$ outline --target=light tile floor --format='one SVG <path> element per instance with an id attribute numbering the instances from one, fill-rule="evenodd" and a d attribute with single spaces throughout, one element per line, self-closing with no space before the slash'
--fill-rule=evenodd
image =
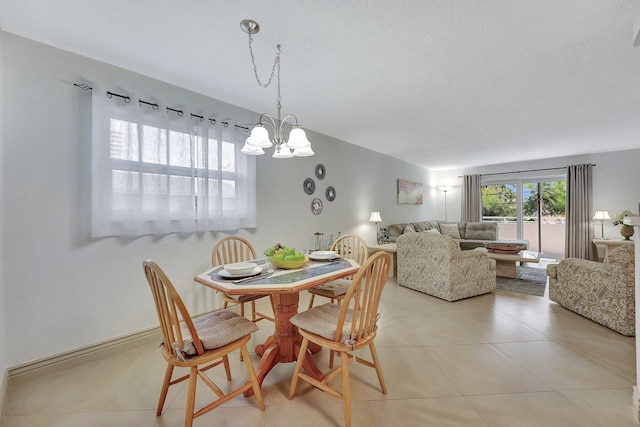
<path id="1" fill-rule="evenodd" d="M 382 297 L 379 335 L 376 340 L 389 392 L 382 396 L 374 371 L 361 365 L 352 364 L 353 425 L 358 427 L 437 426 L 545 427 L 636 426 L 632 413 L 632 388 L 635 383 L 635 340 L 621 335 L 560 307 L 546 298 L 501 291 L 452 303 L 446 302 L 399 286 L 390 278 Z M 36 426 L 182 426 L 185 403 L 184 387 L 170 391 L 165 411 L 161 417 L 155 417 L 155 408 L 164 371 L 164 362 L 155 345 L 146 345 L 95 362 L 45 375 L 35 381 L 22 384 L 10 384 L 2 421 L 2 427 Z M 299 384 L 296 397 L 291 401 L 286 398 L 294 364 L 280 365 L 266 377 L 263 387 L 267 410 L 259 411 L 254 398 L 239 397 L 197 419 L 195 426 L 343 426 L 343 407 L 339 400 L 304 383 Z M 232 358 L 233 385 L 245 380 L 245 372 L 235 354 Z M 251 349 L 271 333 L 273 324 L 263 321 L 251 344 Z M 211 395 L 205 387 L 200 387 L 196 405 L 203 405 Z M 328 356 L 324 351 L 315 355 L 318 365 L 326 369 Z M 301 307 L 306 307 L 307 293 L 302 292 Z"/>

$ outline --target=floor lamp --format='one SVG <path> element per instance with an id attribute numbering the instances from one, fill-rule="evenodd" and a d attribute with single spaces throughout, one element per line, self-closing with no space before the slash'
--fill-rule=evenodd
<path id="1" fill-rule="evenodd" d="M 441 191 L 444 192 L 444 220 L 447 221 L 447 191 L 449 191 L 451 187 L 449 186 L 438 186 L 440 187 L 436 187 Z"/>
<path id="2" fill-rule="evenodd" d="M 596 210 L 593 220 L 595 220 L 600 221 L 601 225 L 601 239 L 604 239 L 603 228 L 603 223 L 605 219 L 611 219 L 607 210 Z"/>

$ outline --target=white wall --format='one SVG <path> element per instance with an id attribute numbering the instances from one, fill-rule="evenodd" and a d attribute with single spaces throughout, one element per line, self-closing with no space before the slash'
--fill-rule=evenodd
<path id="1" fill-rule="evenodd" d="M 4 262 L 5 258 L 4 253 L 4 190 L 4 173 L 0 173 L 0 345 L 0 374 L 0 402 L 2 402 L 3 385 L 6 381 L 5 374 L 5 369 L 7 366 L 6 360 L 7 356 L 6 351 L 7 346 L 6 333 L 6 314 L 7 310 L 5 302 L 5 273 Z M 3 98 L 2 57 L 0 53 L 0 171 L 4 171 L 4 126 L 3 116 L 4 108 Z M 2 52 L 3 42 L 3 34 L 0 28 L 0 52 Z M 0 408 L 2 407 L 2 403 L 0 403 Z"/>
<path id="2" fill-rule="evenodd" d="M 2 33 L 2 66 L 4 91 L 0 110 L 4 112 L 4 136 L 5 164 L 4 210 L 6 225 L 3 239 L 6 250 L 3 285 L 6 292 L 6 310 L 0 314 L 0 331 L 6 321 L 6 336 L 0 342 L 7 353 L 0 357 L 0 367 L 10 367 L 156 326 L 157 322 L 150 294 L 142 272 L 141 262 L 147 258 L 154 258 L 173 280 L 192 312 L 197 313 L 219 306 L 220 302 L 214 292 L 194 283 L 192 277 L 210 266 L 210 251 L 221 234 L 203 234 L 148 236 L 130 239 L 90 239 L 90 95 L 73 86 L 74 82 L 91 81 L 116 90 L 122 88 L 178 106 L 210 113 L 245 125 L 256 121 L 258 114 L 124 70 L 15 36 Z M 249 238 L 259 252 L 278 241 L 303 249 L 310 245 L 313 232 L 358 232 L 373 241 L 376 226 L 367 222 L 371 210 L 380 210 L 385 223 L 433 217 L 436 213 L 430 203 L 419 206 L 396 204 L 396 178 L 403 178 L 422 182 L 430 188 L 425 169 L 309 131 L 316 157 L 280 161 L 264 155 L 257 160 L 258 192 L 258 222 L 257 229 L 238 233 Z M 302 191 L 305 177 L 314 177 L 314 167 L 319 163 L 326 165 L 327 175 L 323 181 L 316 180 L 316 194 L 309 196 Z M 317 217 L 310 212 L 310 203 L 313 196 L 323 199 L 324 211 Z M 323 192 L 329 184 L 337 189 L 335 202 L 327 202 Z M 303 124 L 305 112 L 297 112 Z"/>
<path id="3" fill-rule="evenodd" d="M 449 178 L 453 172 L 459 176 L 465 174 L 486 174 L 548 168 L 563 167 L 569 165 L 592 163 L 596 165 L 593 170 L 593 184 L 594 210 L 608 210 L 612 218 L 617 214 L 625 210 L 638 213 L 640 198 L 640 188 L 636 184 L 640 179 L 640 170 L 636 167 L 640 160 L 640 149 L 593 154 L 505 164 L 486 166 L 470 169 L 454 171 L 439 171 L 438 175 L 446 173 Z M 512 179 L 526 179 L 542 174 L 558 174 L 566 177 L 566 171 L 558 171 L 549 171 L 533 172 L 525 174 L 507 174 L 482 177 L 484 179 L 501 180 Z M 454 217 L 460 217 L 461 211 L 461 199 L 460 194 L 462 179 L 458 179 L 457 192 L 448 192 L 448 209 Z M 604 221 L 604 238 L 620 238 L 619 226 L 613 226 L 610 221 Z M 600 230 L 599 223 L 597 223 L 596 235 L 599 236 Z M 602 141 L 602 145 L 606 147 L 606 141 Z M 440 176 L 434 178 L 442 180 Z"/>

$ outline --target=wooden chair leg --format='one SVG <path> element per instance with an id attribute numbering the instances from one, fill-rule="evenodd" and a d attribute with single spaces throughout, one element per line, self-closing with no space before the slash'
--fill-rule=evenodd
<path id="1" fill-rule="evenodd" d="M 373 341 L 371 341 L 369 345 L 375 369 L 381 386 L 381 390 L 383 394 L 387 395 L 387 390 L 386 386 L 381 367 L 380 361 L 378 357 L 377 351 Z"/>
<path id="2" fill-rule="evenodd" d="M 252 300 L 251 303 L 251 318 L 254 323 L 257 321 L 256 310 L 255 300 Z"/>
<path id="3" fill-rule="evenodd" d="M 223 358 L 223 363 L 226 375 L 228 381 L 231 381 L 232 377 L 231 376 L 230 366 L 228 358 L 228 355 L 224 355 Z"/>
<path id="4" fill-rule="evenodd" d="M 315 296 L 312 292 L 311 297 L 309 304 L 308 309 L 311 309 L 312 308 Z"/>
<path id="5" fill-rule="evenodd" d="M 333 370 L 334 362 L 335 351 L 333 350 L 330 351 L 329 364 L 329 368 Z"/>
<path id="6" fill-rule="evenodd" d="M 298 356 L 295 369 L 293 375 L 289 393 L 288 398 L 290 400 L 292 400 L 295 394 L 295 390 L 297 385 L 299 375 L 301 371 L 303 364 L 309 341 L 308 338 L 304 337 L 302 342 Z"/>
<path id="7" fill-rule="evenodd" d="M 249 380 L 253 386 L 254 395 L 255 395 L 258 401 L 259 409 L 264 410 L 265 408 L 261 388 L 256 376 L 250 356 L 247 349 L 246 345 L 241 346 L 241 356 L 243 356 L 248 374 Z"/>
<path id="8" fill-rule="evenodd" d="M 165 402 L 169 387 L 171 380 L 173 370 L 174 366 L 168 363 L 163 384 L 157 408 L 156 415 L 159 416 L 162 414 L 162 410 Z"/>
<path id="9" fill-rule="evenodd" d="M 347 352 L 341 352 L 342 374 L 342 378 L 344 407 L 345 427 L 351 427 L 351 412 L 350 391 L 349 372 L 348 368 L 349 364 L 348 356 Z"/>
<path id="10" fill-rule="evenodd" d="M 190 370 L 188 389 L 186 408 L 185 419 L 185 427 L 192 427 L 193 421 L 194 412 L 195 404 L 195 395 L 196 389 L 197 375 L 198 367 L 191 367 Z"/>

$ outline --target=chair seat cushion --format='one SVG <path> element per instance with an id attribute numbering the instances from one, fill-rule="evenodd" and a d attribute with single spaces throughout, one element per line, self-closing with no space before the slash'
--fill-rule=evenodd
<path id="1" fill-rule="evenodd" d="M 334 340 L 339 316 L 341 310 L 341 306 L 331 303 L 327 303 L 297 314 L 290 319 L 291 323 L 299 328 L 320 336 L 330 340 Z M 340 342 L 345 342 L 350 338 L 349 333 L 351 326 L 352 313 L 350 309 L 346 316 L 342 332 L 340 338 Z"/>
<path id="2" fill-rule="evenodd" d="M 193 319 L 194 326 L 205 350 L 212 350 L 224 346 L 256 331 L 259 329 L 254 323 L 236 313 L 229 310 L 219 310 Z M 197 352 L 192 339 L 187 329 L 183 327 L 182 329 L 184 345 L 182 351 L 189 355 L 195 355 Z"/>
<path id="3" fill-rule="evenodd" d="M 309 292 L 317 295 L 329 298 L 334 298 L 345 295 L 349 287 L 352 283 L 352 280 L 343 279 L 339 279 L 325 284 L 314 287 L 309 289 Z"/>

